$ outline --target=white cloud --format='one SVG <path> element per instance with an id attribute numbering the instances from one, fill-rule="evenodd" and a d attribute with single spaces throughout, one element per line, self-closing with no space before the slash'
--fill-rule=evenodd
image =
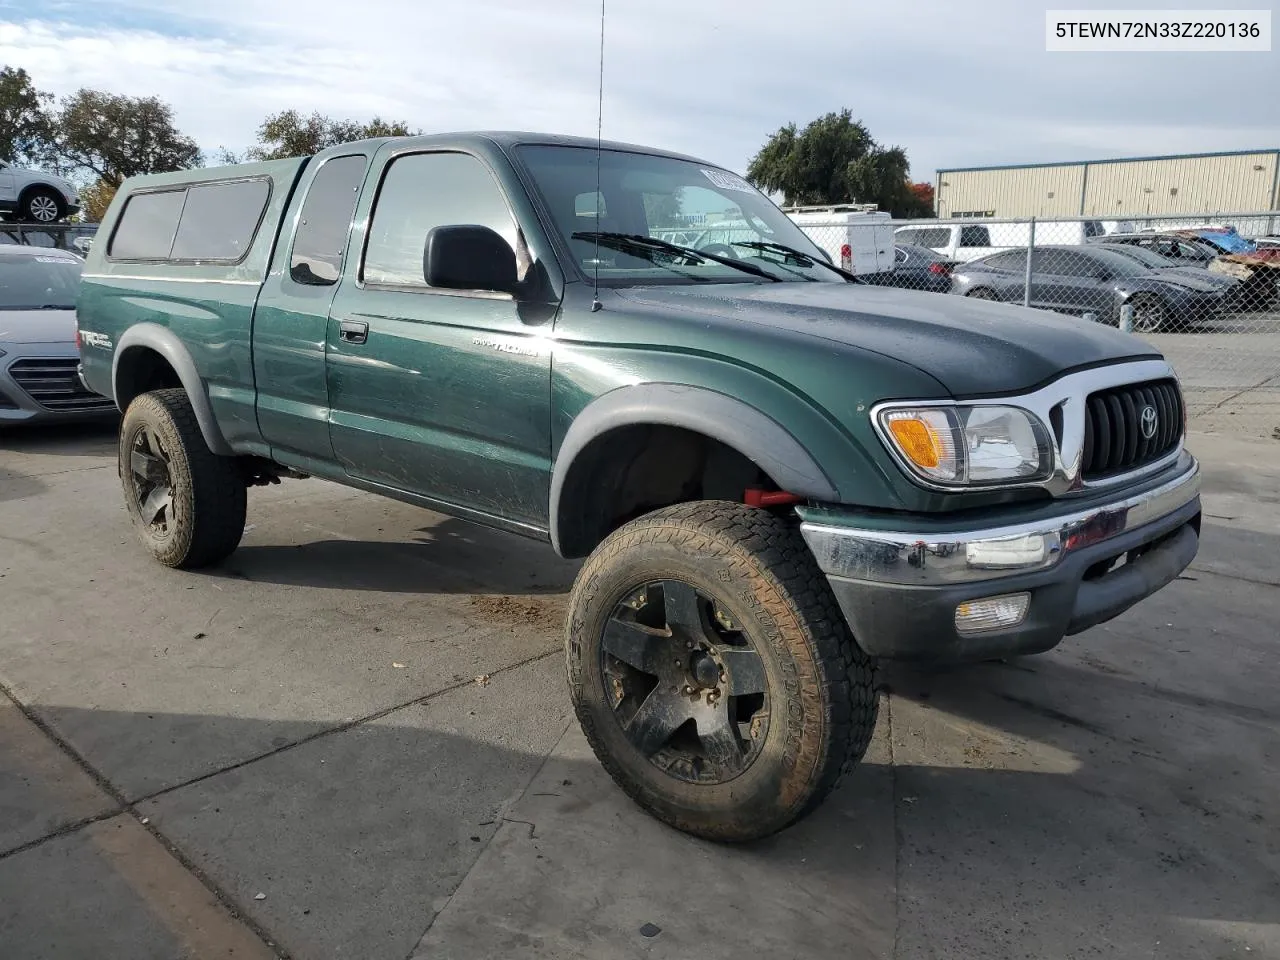
<path id="1" fill-rule="evenodd" d="M 939 166 L 1272 146 L 1280 126 L 1280 102 L 1264 94 L 1274 82 L 1276 55 L 1047 55 L 1043 49 L 1043 9 L 1013 0 L 990 0 L 980 11 L 943 0 L 918 0 L 909 7 L 816 0 L 799 6 L 758 0 L 695 4 L 674 0 L 611 0 L 606 22 L 604 135 L 697 154 L 740 170 L 770 132 L 848 105 L 880 141 L 905 147 L 921 180 Z M 413 5 L 400 0 L 223 0 L 179 13 L 165 0 L 103 0 L 91 7 L 48 0 L 39 19 L 9 19 L 0 0 L 0 61 L 27 68 L 40 87 L 64 95 L 84 85 L 134 95 L 156 94 L 173 104 L 179 125 L 208 148 L 247 146 L 265 114 L 292 107 L 342 117 L 401 119 L 429 131 L 504 128 L 595 134 L 600 8 L 596 0 L 557 0 L 549 5 L 517 0 L 438 0 Z"/>

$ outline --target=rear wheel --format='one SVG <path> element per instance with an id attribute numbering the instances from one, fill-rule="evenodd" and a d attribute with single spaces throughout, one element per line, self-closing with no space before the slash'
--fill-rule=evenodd
<path id="1" fill-rule="evenodd" d="M 865 752 L 878 715 L 873 663 L 854 642 L 825 580 L 795 528 L 765 511 L 725 502 L 700 502 L 667 508 L 642 517 L 617 530 L 589 557 L 571 593 L 566 643 L 568 677 L 576 713 L 596 756 L 621 788 L 650 813 L 681 830 L 711 839 L 741 842 L 775 833 L 813 810 Z"/>
<path id="2" fill-rule="evenodd" d="M 998 299 L 994 291 L 988 288 L 983 288 L 979 287 L 969 291 L 965 295 L 970 298 L 982 300 L 989 300 L 993 301 Z"/>
<path id="3" fill-rule="evenodd" d="M 183 389 L 164 389 L 140 395 L 129 405 L 122 422 L 119 443 L 119 469 L 125 501 L 140 540 L 158 561 L 170 567 L 189 569 L 217 563 L 236 549 L 243 534 L 246 512 L 246 484 L 235 460 L 213 454 L 203 439 L 190 401 Z"/>

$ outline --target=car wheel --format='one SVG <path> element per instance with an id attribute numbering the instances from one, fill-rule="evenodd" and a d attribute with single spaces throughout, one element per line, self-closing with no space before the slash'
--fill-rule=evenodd
<path id="1" fill-rule="evenodd" d="M 773 834 L 814 810 L 865 752 L 878 715 L 873 662 L 854 642 L 827 583 L 794 525 L 765 511 L 730 502 L 698 502 L 662 509 L 626 524 L 607 538 L 586 561 L 570 596 L 566 638 L 567 673 L 574 709 L 595 755 L 620 787 L 650 814 L 685 832 L 717 841 L 745 841 Z"/>
<path id="2" fill-rule="evenodd" d="M 55 192 L 47 188 L 36 188 L 29 191 L 23 198 L 21 205 L 21 214 L 28 222 L 41 223 L 53 223 L 62 217 L 64 208 L 60 199 Z"/>
<path id="3" fill-rule="evenodd" d="M 998 298 L 994 291 L 988 288 L 983 288 L 979 287 L 968 291 L 964 296 L 975 299 L 995 301 Z"/>
<path id="4" fill-rule="evenodd" d="M 130 403 L 121 423 L 118 464 L 125 502 L 140 540 L 158 561 L 173 568 L 190 569 L 217 563 L 236 549 L 243 534 L 246 512 L 246 483 L 234 459 L 213 454 L 205 442 L 188 396 L 183 389 L 165 389 L 139 395 Z"/>
<path id="5" fill-rule="evenodd" d="M 1159 297 L 1147 294 L 1138 294 L 1129 301 L 1133 311 L 1132 320 L 1132 331 L 1143 333 L 1156 333 L 1166 326 L 1167 312 L 1164 304 Z"/>

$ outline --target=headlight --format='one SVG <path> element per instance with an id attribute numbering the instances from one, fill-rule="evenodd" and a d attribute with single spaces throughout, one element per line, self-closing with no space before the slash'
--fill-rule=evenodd
<path id="1" fill-rule="evenodd" d="M 909 470 L 933 484 L 957 487 L 976 487 L 1042 480 L 1052 472 L 1053 450 L 1048 430 L 1038 418 L 1021 408 L 1005 406 L 942 406 L 890 407 L 878 411 L 878 428 L 892 450 Z"/>

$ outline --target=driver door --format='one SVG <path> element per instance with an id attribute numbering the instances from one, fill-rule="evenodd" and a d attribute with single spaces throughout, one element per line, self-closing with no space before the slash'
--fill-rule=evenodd
<path id="1" fill-rule="evenodd" d="M 352 478 L 416 495 L 521 528 L 545 528 L 549 495 L 551 326 L 555 305 L 525 303 L 506 293 L 436 289 L 426 283 L 423 266 L 424 241 L 433 226 L 473 224 L 490 227 L 512 244 L 521 263 L 522 233 L 494 174 L 479 157 L 458 151 L 402 152 L 387 163 L 373 208 L 358 282 L 340 285 L 329 316 L 326 364 L 333 452 Z"/>

